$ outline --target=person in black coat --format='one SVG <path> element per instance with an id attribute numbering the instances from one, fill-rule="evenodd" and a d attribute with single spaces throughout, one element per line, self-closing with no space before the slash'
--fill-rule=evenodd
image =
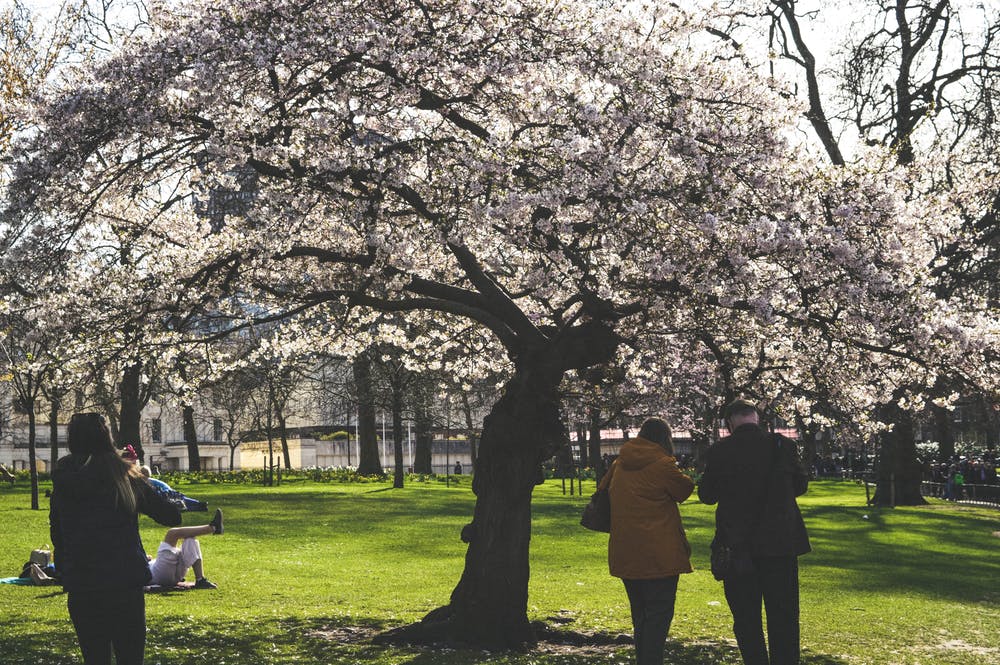
<path id="1" fill-rule="evenodd" d="M 704 504 L 717 504 L 715 543 L 740 547 L 749 552 L 752 565 L 747 572 L 724 579 L 725 595 L 734 619 L 734 632 L 745 665 L 798 665 L 800 655 L 798 566 L 797 557 L 810 551 L 808 536 L 795 497 L 806 493 L 809 478 L 799 461 L 795 442 L 782 436 L 765 432 L 759 425 L 759 414 L 754 405 L 739 399 L 726 407 L 724 414 L 730 434 L 708 449 L 705 469 L 698 488 L 698 496 Z M 762 619 L 762 601 L 766 608 L 769 650 L 764 638 Z"/>
<path id="2" fill-rule="evenodd" d="M 146 633 L 144 587 L 150 580 L 150 573 L 138 528 L 138 513 L 144 513 L 166 527 L 181 524 L 181 512 L 176 506 L 158 495 L 132 464 L 120 457 L 104 417 L 94 412 L 72 415 L 68 430 L 69 455 L 59 460 L 52 477 L 53 485 L 50 507 L 50 535 L 54 547 L 55 565 L 61 574 L 64 589 L 68 592 L 68 608 L 86 665 L 110 665 L 112 649 L 117 665 L 139 665 L 143 662 Z"/>

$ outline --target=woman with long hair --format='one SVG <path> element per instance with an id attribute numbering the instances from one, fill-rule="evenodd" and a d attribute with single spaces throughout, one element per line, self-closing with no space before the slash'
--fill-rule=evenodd
<path id="1" fill-rule="evenodd" d="M 106 419 L 98 413 L 81 413 L 72 415 L 68 430 L 69 455 L 59 460 L 54 471 L 50 513 L 50 533 L 55 552 L 55 562 L 68 595 L 68 608 L 86 665 L 110 665 L 113 650 L 117 665 L 139 665 L 143 662 L 146 632 L 144 586 L 149 582 L 150 573 L 138 529 L 138 513 L 144 513 L 167 527 L 181 524 L 181 513 L 177 507 L 157 494 L 132 463 L 122 459 L 115 445 Z"/>

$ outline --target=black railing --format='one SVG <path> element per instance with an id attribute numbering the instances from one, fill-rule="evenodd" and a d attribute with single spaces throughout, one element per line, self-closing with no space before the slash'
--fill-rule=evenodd
<path id="1" fill-rule="evenodd" d="M 955 501 L 962 501 L 995 505 L 1000 506 L 1000 485 L 988 485 L 966 484 L 959 486 L 950 486 L 946 483 L 923 481 L 921 485 L 921 492 L 923 496 L 940 498 Z"/>

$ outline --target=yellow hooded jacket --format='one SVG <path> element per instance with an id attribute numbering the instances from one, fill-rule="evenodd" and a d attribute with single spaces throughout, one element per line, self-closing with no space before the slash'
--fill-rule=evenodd
<path id="1" fill-rule="evenodd" d="M 678 505 L 690 496 L 694 487 L 693 481 L 679 470 L 675 459 L 660 445 L 642 438 L 628 440 L 622 447 L 619 456 L 600 483 L 602 488 L 610 485 L 611 515 L 611 529 L 609 543 L 609 567 L 611 575 L 625 579 L 654 579 L 692 572 L 690 557 L 691 550 L 684 531 Z"/>

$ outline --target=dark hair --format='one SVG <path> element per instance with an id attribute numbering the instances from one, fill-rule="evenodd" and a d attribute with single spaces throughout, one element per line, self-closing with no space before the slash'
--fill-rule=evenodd
<path id="1" fill-rule="evenodd" d="M 733 401 L 726 405 L 723 411 L 723 419 L 728 420 L 733 416 L 738 416 L 754 414 L 759 415 L 759 411 L 754 404 L 744 399 L 740 398 Z"/>
<path id="2" fill-rule="evenodd" d="M 671 431 L 669 425 L 661 418 L 652 417 L 645 420 L 642 424 L 638 436 L 663 446 L 673 456 L 673 448 Z"/>
<path id="3" fill-rule="evenodd" d="M 89 413 L 79 413 L 72 415 L 68 428 L 68 448 L 71 453 L 81 455 L 87 455 L 111 453 L 117 454 L 117 450 L 114 444 L 111 432 L 106 419 L 102 414 L 91 412 Z"/>
<path id="4" fill-rule="evenodd" d="M 138 474 L 132 463 L 122 459 L 116 447 L 107 421 L 102 414 L 91 412 L 74 414 L 70 420 L 68 428 L 68 447 L 71 454 L 87 458 L 83 465 L 91 467 L 112 486 L 118 503 L 126 512 L 136 513 L 136 497 L 131 485 L 130 477 Z"/>

